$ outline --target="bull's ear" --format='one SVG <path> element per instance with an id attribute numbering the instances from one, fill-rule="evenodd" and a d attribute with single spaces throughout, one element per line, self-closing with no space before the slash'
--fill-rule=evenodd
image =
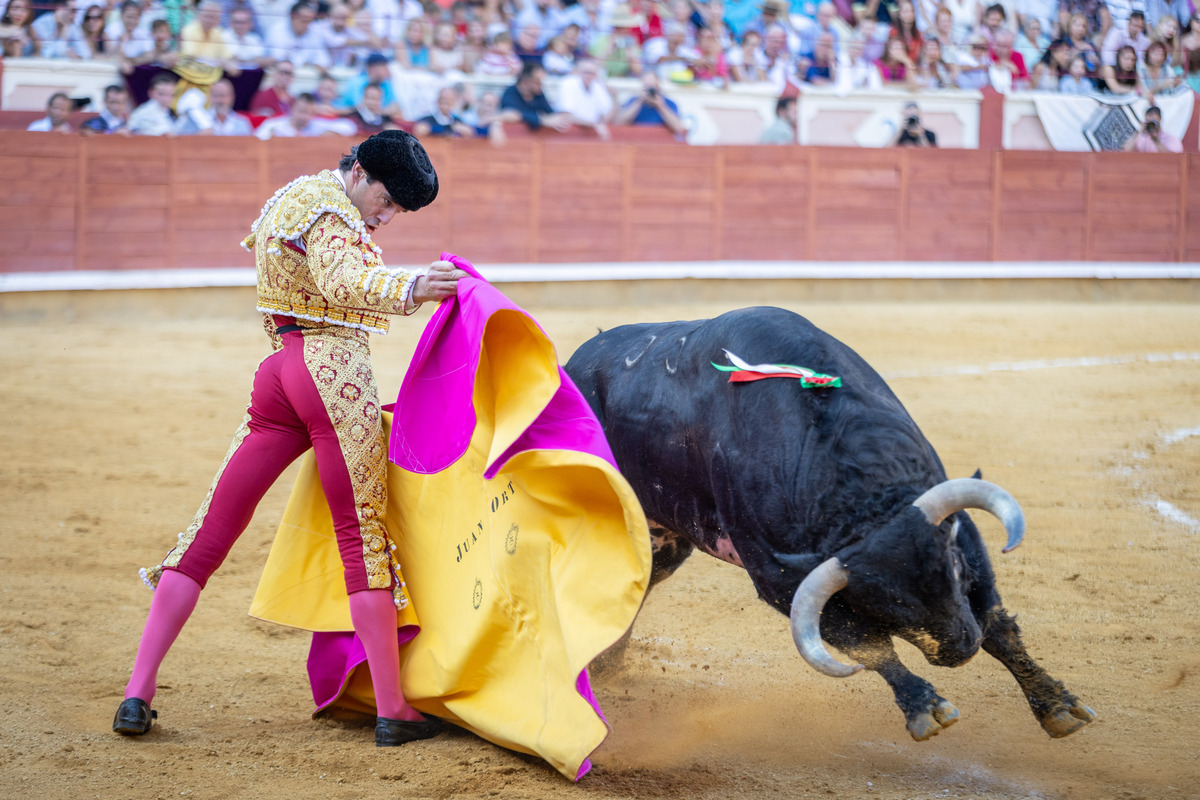
<path id="1" fill-rule="evenodd" d="M 972 477 L 977 480 L 982 479 L 982 474 L 981 469 L 977 469 Z"/>

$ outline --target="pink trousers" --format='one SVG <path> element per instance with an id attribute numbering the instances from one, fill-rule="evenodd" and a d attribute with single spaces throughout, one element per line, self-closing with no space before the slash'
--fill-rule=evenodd
<path id="1" fill-rule="evenodd" d="M 298 331 L 282 334 L 283 348 L 265 359 L 256 371 L 249 409 L 248 432 L 232 453 L 214 485 L 209 506 L 202 523 L 177 565 L 169 566 L 195 580 L 201 587 L 223 562 L 238 537 L 247 527 L 259 501 L 283 471 L 311 446 L 314 451 L 322 486 L 330 507 L 343 565 L 348 593 L 369 589 L 355 492 L 336 429 L 304 358 L 304 335 Z M 275 317 L 277 325 L 291 324 L 291 318 Z"/>

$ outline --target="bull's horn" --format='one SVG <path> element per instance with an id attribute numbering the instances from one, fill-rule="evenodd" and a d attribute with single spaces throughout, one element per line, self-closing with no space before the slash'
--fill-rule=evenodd
<path id="1" fill-rule="evenodd" d="M 914 501 L 913 505 L 921 509 L 928 521 L 935 526 L 957 511 L 972 508 L 984 510 L 997 517 L 1004 525 L 1008 538 L 1002 552 L 1007 553 L 1019 546 L 1024 538 L 1025 524 L 1023 513 L 1017 501 L 1002 488 L 984 480 L 972 478 L 961 478 L 945 481 L 931 488 Z"/>
<path id="2" fill-rule="evenodd" d="M 862 664 L 851 666 L 834 659 L 824 645 L 820 633 L 820 618 L 824 607 L 833 594 L 847 586 L 850 573 L 834 558 L 830 558 L 813 570 L 802 582 L 795 593 L 790 614 L 792 635 L 800 654 L 809 665 L 822 674 L 832 677 L 848 677 L 863 669 Z"/>

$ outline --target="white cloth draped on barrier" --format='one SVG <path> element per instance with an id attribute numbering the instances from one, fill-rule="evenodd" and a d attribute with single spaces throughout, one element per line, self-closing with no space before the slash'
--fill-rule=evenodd
<path id="1" fill-rule="evenodd" d="M 1150 105 L 1144 98 L 1133 96 L 1093 95 L 1064 95 L 1049 93 L 1037 93 L 1032 100 L 1047 137 L 1056 151 L 1083 151 L 1120 150 L 1129 136 L 1140 129 L 1145 111 Z M 1162 128 L 1182 140 L 1190 122 L 1196 93 L 1188 91 L 1170 95 L 1158 95 L 1155 103 L 1162 109 Z"/>

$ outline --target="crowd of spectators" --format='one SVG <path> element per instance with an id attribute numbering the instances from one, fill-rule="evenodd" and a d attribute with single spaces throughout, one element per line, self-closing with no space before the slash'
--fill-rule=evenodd
<path id="1" fill-rule="evenodd" d="M 770 84 L 782 97 L 795 87 L 827 85 L 840 92 L 888 86 L 925 90 L 960 88 L 1144 95 L 1151 103 L 1165 93 L 1200 89 L 1200 14 L 1188 0 L 871 0 L 543 0 L 150 0 L 0 0 L 0 43 L 6 56 L 110 60 L 126 77 L 147 66 L 177 77 L 184 63 L 193 72 L 171 86 L 156 76 L 144 103 L 122 116 L 114 108 L 131 101 L 118 84 L 106 91 L 103 131 L 174 134 L 242 131 L 225 107 L 229 86 L 215 87 L 246 72 L 265 78 L 247 103 L 239 103 L 264 137 L 370 132 L 398 126 L 432 135 L 504 137 L 502 122 L 523 122 L 532 128 L 586 128 L 607 139 L 612 123 L 654 124 L 681 135 L 684 124 L 662 89 L 681 84 L 705 84 L 723 89 L 740 83 Z M 392 69 L 435 74 L 441 84 L 422 113 L 405 115 L 394 95 Z M 355 71 L 353 80 L 324 80 L 314 93 L 291 96 L 290 85 L 296 68 L 308 66 L 327 76 L 337 66 Z M 619 106 L 606 83 L 608 77 L 641 78 L 642 93 Z M 563 77 L 556 105 L 549 103 L 540 85 L 545 75 Z M 509 88 L 475 95 L 469 75 L 482 76 Z M 778 134 L 795 110 L 784 105 L 777 116 Z"/>

